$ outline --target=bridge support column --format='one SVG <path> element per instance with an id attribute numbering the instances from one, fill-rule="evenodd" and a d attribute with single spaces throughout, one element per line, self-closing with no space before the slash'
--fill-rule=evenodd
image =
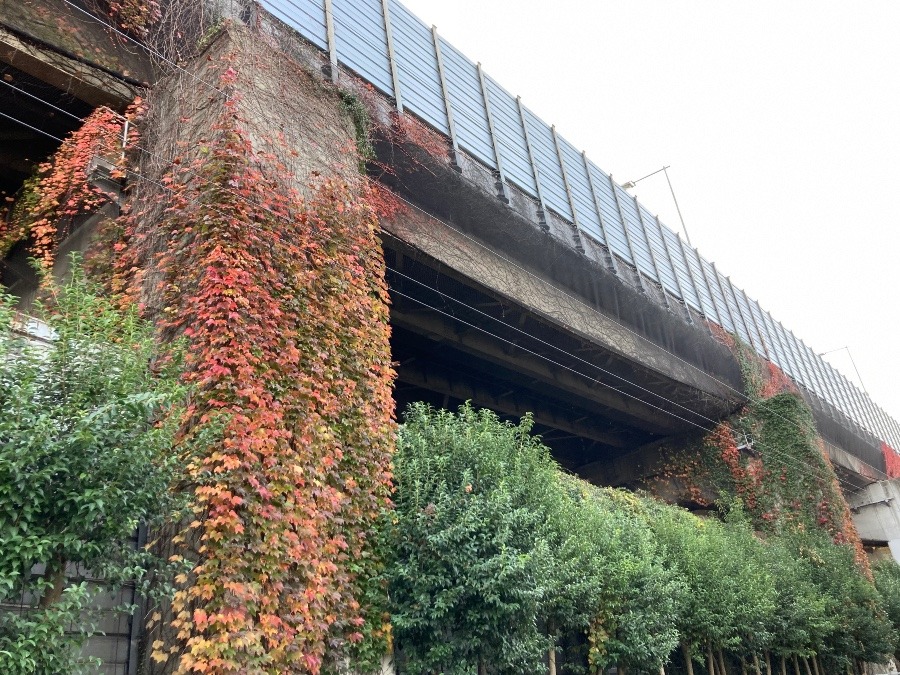
<path id="1" fill-rule="evenodd" d="M 850 497 L 848 501 L 851 509 L 854 523 L 863 541 L 875 545 L 880 544 L 888 546 L 894 559 L 900 562 L 900 479 L 891 479 L 872 483 Z"/>

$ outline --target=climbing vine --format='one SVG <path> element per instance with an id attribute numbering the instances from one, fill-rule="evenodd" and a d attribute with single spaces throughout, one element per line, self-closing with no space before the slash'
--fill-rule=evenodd
<path id="1" fill-rule="evenodd" d="M 0 223 L 0 256 L 4 255 L 19 241 L 28 240 L 31 251 L 45 267 L 52 265 L 58 245 L 69 232 L 78 217 L 93 212 L 116 197 L 91 181 L 92 169 L 104 161 L 114 168 L 121 154 L 122 117 L 107 108 L 99 108 L 89 116 L 81 127 L 64 140 L 57 152 L 47 161 L 39 165 L 34 175 L 25 184 L 8 220 Z"/>
<path id="2" fill-rule="evenodd" d="M 695 503 L 709 506 L 713 500 L 738 499 L 757 530 L 772 533 L 819 530 L 826 532 L 835 543 L 850 545 L 862 570 L 868 570 L 868 563 L 860 540 L 853 526 L 849 509 L 821 439 L 817 435 L 812 414 L 793 383 L 777 366 L 758 357 L 749 347 L 719 329 L 716 338 L 733 350 L 741 367 L 747 400 L 742 409 L 701 438 L 696 436 L 681 448 L 664 471 L 665 476 L 681 478 Z M 712 499 L 706 498 L 711 489 Z"/>
<path id="3" fill-rule="evenodd" d="M 900 477 L 900 454 L 893 448 L 883 441 L 881 447 L 882 454 L 885 460 L 886 471 L 888 478 L 893 478 Z"/>
<path id="4" fill-rule="evenodd" d="M 163 178 L 167 205 L 160 223 L 144 222 L 139 208 L 130 217 L 120 249 L 116 277 L 137 286 L 146 281 L 140 265 L 152 265 L 160 279 L 158 324 L 168 336 L 183 335 L 189 346 L 185 377 L 198 391 L 185 419 L 189 437 L 213 431 L 220 440 L 183 456 L 189 478 L 183 488 L 193 494 L 193 518 L 176 540 L 193 569 L 179 580 L 182 584 L 151 652 L 156 661 L 174 661 L 177 672 L 322 672 L 352 653 L 363 660 L 383 654 L 387 630 L 373 599 L 379 595 L 370 582 L 380 565 L 371 536 L 374 523 L 388 502 L 393 431 L 386 286 L 375 216 L 364 189 L 324 179 L 314 186 L 314 196 L 304 201 L 277 161 L 254 148 L 243 129 L 237 95 L 229 99 L 194 160 L 180 159 Z M 236 74 L 229 67 L 220 86 L 229 87 Z M 165 627 L 174 631 L 174 640 L 165 638 Z"/>

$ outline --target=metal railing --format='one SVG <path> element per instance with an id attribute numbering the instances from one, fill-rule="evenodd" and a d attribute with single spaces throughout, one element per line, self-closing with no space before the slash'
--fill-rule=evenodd
<path id="1" fill-rule="evenodd" d="M 893 448 L 900 450 L 900 425 L 862 391 L 774 319 L 676 233 L 664 225 L 619 184 L 538 117 L 444 39 L 396 0 L 262 0 L 262 6 L 328 55 L 335 76 L 339 65 L 351 70 L 393 100 L 399 113 L 407 110 L 447 137 L 454 151 L 461 150 L 496 173 L 501 190 L 509 183 L 534 199 L 541 211 L 551 210 L 639 271 L 638 277 L 658 284 L 671 296 L 736 335 L 805 388 Z"/>

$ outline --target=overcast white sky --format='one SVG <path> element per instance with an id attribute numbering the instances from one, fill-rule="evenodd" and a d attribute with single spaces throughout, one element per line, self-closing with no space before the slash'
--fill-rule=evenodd
<path id="1" fill-rule="evenodd" d="M 667 165 L 692 243 L 725 274 L 818 353 L 848 346 L 872 399 L 900 420 L 900 307 L 897 268 L 900 237 L 900 0 L 861 2 L 758 0 L 753 2 L 616 0 L 591 2 L 574 0 L 402 0 L 408 7 L 497 80 L 622 184 Z M 663 174 L 642 181 L 633 192 L 673 230 L 681 227 Z M 860 383 L 845 350 L 825 357 L 852 380 Z"/>

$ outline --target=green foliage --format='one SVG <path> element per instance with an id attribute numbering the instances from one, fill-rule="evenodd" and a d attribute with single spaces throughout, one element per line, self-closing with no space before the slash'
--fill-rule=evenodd
<path id="1" fill-rule="evenodd" d="M 853 549 L 844 545 L 835 545 L 825 534 L 814 532 L 805 536 L 796 534 L 793 539 L 797 548 L 797 554 L 808 559 L 812 582 L 818 587 L 820 595 L 830 603 L 828 610 L 833 622 L 831 630 L 822 637 L 819 653 L 840 665 L 852 664 L 856 660 L 875 662 L 883 662 L 886 655 L 891 654 L 896 643 L 896 635 L 883 608 L 880 597 L 873 582 L 862 574 L 857 566 Z"/>
<path id="2" fill-rule="evenodd" d="M 876 588 L 881 596 L 886 614 L 893 627 L 896 636 L 900 637 L 900 566 L 894 559 L 884 559 L 873 565 L 873 572 Z M 900 639 L 895 639 L 893 653 L 895 659 L 900 659 Z"/>
<path id="3" fill-rule="evenodd" d="M 686 589 L 679 574 L 667 562 L 666 552 L 642 518 L 646 508 L 642 500 L 625 491 L 596 488 L 578 479 L 562 476 L 566 494 L 564 516 L 551 524 L 551 536 L 557 540 L 553 578 L 556 586 L 545 604 L 544 615 L 554 624 L 573 632 L 587 632 L 589 644 L 587 659 L 590 672 L 601 672 L 617 662 L 642 670 L 655 671 L 678 643 L 677 622 Z"/>
<path id="4" fill-rule="evenodd" d="M 148 573 L 148 557 L 131 549 L 130 540 L 139 523 L 154 523 L 176 507 L 168 489 L 177 471 L 171 449 L 183 390 L 177 383 L 176 362 L 161 359 L 149 327 L 133 311 L 119 313 L 78 274 L 63 287 L 49 286 L 50 300 L 38 310 L 54 334 L 45 344 L 27 340 L 14 330 L 10 297 L 0 295 L 0 541 L 0 602 L 26 602 L 32 610 L 20 615 L 0 614 L 0 672 L 68 673 L 76 670 L 78 646 L 92 626 L 80 616 L 89 603 L 91 594 L 82 582 L 66 587 L 66 577 L 81 574 L 88 568 L 112 582 L 141 581 Z M 63 634 L 71 626 L 81 626 L 80 634 Z"/>
<path id="5" fill-rule="evenodd" d="M 545 448 L 529 434 L 529 419 L 516 426 L 500 423 L 492 413 L 465 406 L 456 414 L 412 405 L 399 435 L 395 466 L 397 489 L 393 532 L 395 557 L 390 570 L 390 592 L 394 605 L 392 619 L 398 647 L 402 649 L 405 673 L 472 673 L 478 660 L 492 664 L 502 673 L 528 672 L 536 668 L 550 644 L 537 627 L 552 562 L 548 542 L 539 536 L 545 500 L 551 499 L 557 471 Z"/>
<path id="6" fill-rule="evenodd" d="M 372 160 L 375 156 L 375 151 L 372 144 L 370 131 L 372 124 L 369 113 L 364 103 L 357 95 L 344 91 L 340 92 L 342 108 L 348 115 L 353 123 L 358 156 L 360 173 L 366 173 L 366 162 Z"/>
<path id="7" fill-rule="evenodd" d="M 777 597 L 770 627 L 772 637 L 769 647 L 776 654 L 787 656 L 794 654 L 808 656 L 818 651 L 818 648 L 837 627 L 834 612 L 834 599 L 824 594 L 813 579 L 812 561 L 809 556 L 801 555 L 802 545 L 795 536 L 784 534 L 769 539 L 766 548 L 767 555 L 765 563 L 776 584 Z M 806 535 L 799 535 L 802 540 Z"/>
<path id="8" fill-rule="evenodd" d="M 673 570 L 662 562 L 666 555 L 639 516 L 640 501 L 624 492 L 598 489 L 562 474 L 538 439 L 531 436 L 529 417 L 517 425 L 500 422 L 493 413 L 464 406 L 455 414 L 412 405 L 400 433 L 395 464 L 397 488 L 390 538 L 394 556 L 388 569 L 394 631 L 404 673 L 473 673 L 480 662 L 493 673 L 531 673 L 543 670 L 547 651 L 565 635 L 588 635 L 587 651 L 580 659 L 595 673 L 616 662 L 656 670 L 679 640 L 674 621 L 685 588 Z"/>
<path id="9" fill-rule="evenodd" d="M 775 584 L 765 565 L 766 550 L 741 518 L 732 517 L 725 523 L 712 519 L 700 519 L 680 509 L 659 505 L 654 510 L 650 523 L 659 538 L 669 550 L 671 563 L 677 566 L 689 588 L 678 627 L 684 644 L 695 652 L 710 643 L 714 648 L 738 651 L 767 643 L 769 620 L 775 609 Z"/>
<path id="10" fill-rule="evenodd" d="M 701 662 L 709 649 L 734 655 L 819 656 L 837 670 L 857 660 L 879 661 L 896 646 L 896 637 L 875 588 L 856 563 L 854 547 L 834 541 L 825 531 L 798 527 L 759 536 L 753 515 L 739 498 L 722 499 L 720 517 L 699 518 L 686 510 L 620 490 L 597 488 L 560 472 L 539 440 L 530 436 L 530 418 L 517 425 L 500 422 L 494 414 L 464 406 L 455 414 L 415 404 L 401 428 L 395 462 L 396 496 L 383 544 L 391 556 L 386 567 L 398 661 L 404 674 L 546 673 L 546 649 L 568 644 L 561 663 L 562 671 L 598 673 L 615 664 L 640 672 L 656 672 L 680 643 Z M 900 619 L 900 574 L 896 566 L 878 571 L 883 594 L 894 598 L 883 605 Z"/>

